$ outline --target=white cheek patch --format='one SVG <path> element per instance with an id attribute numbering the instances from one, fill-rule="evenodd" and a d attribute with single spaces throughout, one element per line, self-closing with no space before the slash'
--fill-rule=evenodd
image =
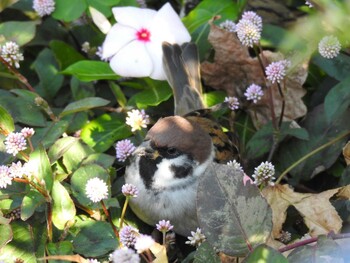
<path id="1" fill-rule="evenodd" d="M 186 156 L 183 155 L 173 159 L 167 159 L 163 158 L 161 162 L 157 165 L 158 170 L 155 173 L 153 182 L 152 187 L 160 189 L 160 188 L 164 188 L 177 186 L 180 184 L 182 184 L 187 181 L 187 178 L 176 178 L 174 172 L 170 167 L 173 166 L 183 166 L 185 162 L 189 162 L 189 161 Z"/>

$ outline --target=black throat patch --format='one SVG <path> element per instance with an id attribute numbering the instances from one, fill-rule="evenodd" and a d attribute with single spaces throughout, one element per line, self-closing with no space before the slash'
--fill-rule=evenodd
<path id="1" fill-rule="evenodd" d="M 161 158 L 151 159 L 148 158 L 144 156 L 142 156 L 140 157 L 139 168 L 139 172 L 142 179 L 145 185 L 146 189 L 151 189 L 151 187 L 154 177 L 154 175 L 157 170 L 157 163 L 158 165 L 161 161 Z"/>

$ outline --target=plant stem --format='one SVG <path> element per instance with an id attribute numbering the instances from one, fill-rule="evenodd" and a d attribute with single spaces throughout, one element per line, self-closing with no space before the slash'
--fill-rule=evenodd
<path id="1" fill-rule="evenodd" d="M 47 201 L 47 222 L 48 238 L 51 243 L 52 241 L 52 236 L 53 238 L 52 231 L 52 206 L 51 199 L 48 203 Z"/>
<path id="2" fill-rule="evenodd" d="M 29 90 L 33 92 L 35 92 L 35 90 L 30 84 L 26 78 L 17 70 L 7 62 L 4 58 L 0 56 L 0 62 L 6 66 L 8 70 L 14 74 L 20 82 L 22 82 L 27 88 Z"/>
<path id="3" fill-rule="evenodd" d="M 119 234 L 117 228 L 116 230 L 116 226 L 113 223 L 111 219 L 110 215 L 102 199 L 100 202 L 101 204 L 105 214 L 108 219 L 109 222 L 112 227 L 113 230 L 117 238 L 119 238 Z"/>
<path id="4" fill-rule="evenodd" d="M 279 177 L 276 181 L 276 184 L 280 183 L 280 182 L 287 173 L 304 161 L 310 157 L 331 145 L 342 139 L 350 134 L 350 131 L 340 135 L 334 139 L 324 144 L 307 154 L 302 157 L 286 169 Z"/>
<path id="5" fill-rule="evenodd" d="M 127 196 L 126 195 L 126 199 L 124 203 L 121 215 L 119 228 L 121 229 L 122 228 L 125 215 L 127 206 L 128 206 L 129 198 L 131 197 Z"/>
<path id="6" fill-rule="evenodd" d="M 280 129 L 282 124 L 285 108 L 285 100 L 284 93 L 283 93 L 281 85 L 278 82 L 277 84 L 278 90 L 281 97 L 282 101 L 281 111 L 278 124 L 279 129 Z"/>

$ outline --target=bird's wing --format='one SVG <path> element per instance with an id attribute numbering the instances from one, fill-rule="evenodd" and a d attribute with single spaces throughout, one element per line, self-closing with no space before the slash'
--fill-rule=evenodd
<path id="1" fill-rule="evenodd" d="M 175 115 L 183 115 L 195 110 L 205 108 L 202 99 L 202 91 L 200 75 L 200 65 L 198 51 L 196 45 L 193 43 L 186 43 L 181 46 L 177 44 L 171 44 L 164 42 L 162 46 L 163 50 L 163 63 L 168 82 L 173 89 L 175 105 Z"/>

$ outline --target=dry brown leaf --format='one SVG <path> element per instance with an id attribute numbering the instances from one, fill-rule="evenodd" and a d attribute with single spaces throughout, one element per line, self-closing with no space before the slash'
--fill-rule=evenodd
<path id="1" fill-rule="evenodd" d="M 350 142 L 349 140 L 345 146 L 344 145 L 343 151 L 343 155 L 345 159 L 347 165 L 350 165 Z"/>
<path id="2" fill-rule="evenodd" d="M 286 212 L 289 206 L 293 206 L 304 218 L 304 222 L 309 229 L 309 233 L 312 237 L 328 233 L 331 231 L 338 233 L 342 226 L 342 221 L 336 210 L 330 203 L 329 199 L 336 194 L 338 195 L 344 191 L 349 191 L 348 187 L 337 188 L 322 192 L 318 194 L 300 193 L 295 192 L 287 185 L 276 185 L 276 186 L 263 189 L 262 193 L 267 200 L 272 209 L 273 224 L 272 237 L 274 238 L 278 238 L 282 229 L 282 226 L 286 219 Z"/>
<path id="3" fill-rule="evenodd" d="M 263 71 L 257 58 L 251 57 L 247 47 L 243 46 L 235 35 L 212 24 L 210 30 L 208 39 L 215 51 L 214 63 L 203 62 L 201 68 L 203 80 L 206 84 L 216 89 L 224 90 L 230 96 L 235 96 L 239 98 L 244 108 L 245 106 L 251 117 L 255 126 L 259 127 L 271 120 L 271 114 L 268 91 L 266 93 L 266 84 Z M 307 62 L 306 63 L 293 67 L 288 74 L 284 83 L 283 91 L 285 95 L 285 104 L 284 121 L 290 121 L 306 115 L 307 109 L 302 99 L 306 92 L 301 85 L 305 82 L 307 75 Z M 247 88 L 252 82 L 265 88 L 264 97 L 256 104 L 242 102 L 246 101 L 244 93 Z M 277 85 L 272 85 L 268 83 L 273 95 L 275 116 L 279 117 L 281 111 L 282 99 L 278 91 Z M 271 62 L 284 59 L 281 54 L 268 51 L 263 51 L 262 59 L 266 67 Z"/>

